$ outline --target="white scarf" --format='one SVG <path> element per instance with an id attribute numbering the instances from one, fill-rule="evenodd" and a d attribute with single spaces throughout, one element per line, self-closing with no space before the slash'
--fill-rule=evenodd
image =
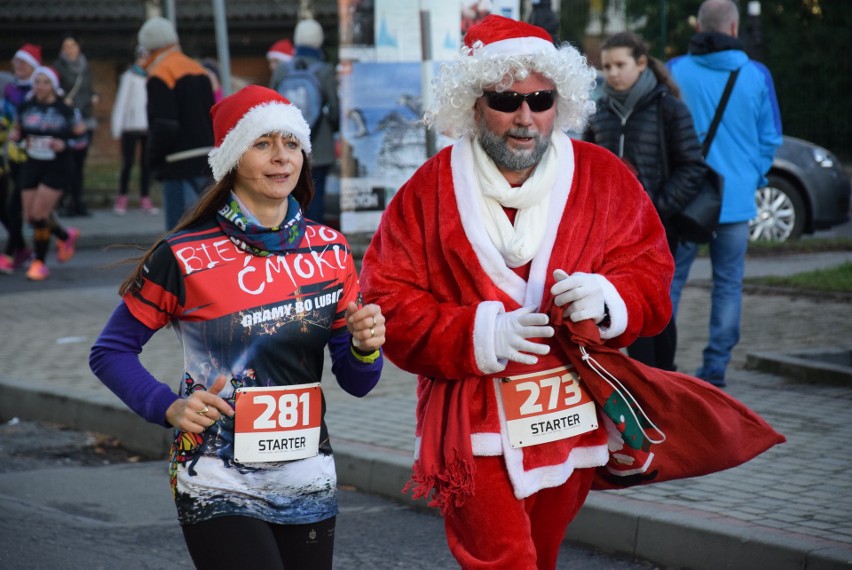
<path id="1" fill-rule="evenodd" d="M 527 180 L 519 187 L 512 187 L 481 146 L 476 138 L 471 142 L 474 169 L 481 191 L 477 193 L 483 220 L 488 235 L 509 267 L 514 268 L 527 264 L 539 250 L 547 228 L 548 210 L 550 203 L 550 194 L 556 180 L 559 161 L 558 151 L 552 139 L 548 149 Z M 509 220 L 503 207 L 518 209 L 513 226 Z"/>

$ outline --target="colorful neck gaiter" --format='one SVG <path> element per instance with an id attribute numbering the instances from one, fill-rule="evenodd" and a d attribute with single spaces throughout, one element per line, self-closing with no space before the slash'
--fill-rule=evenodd
<path id="1" fill-rule="evenodd" d="M 254 255 L 264 257 L 272 255 L 282 255 L 297 248 L 305 233 L 306 222 L 303 216 L 298 202 L 292 195 L 288 196 L 288 207 L 286 216 L 281 225 L 270 228 L 262 226 L 246 207 L 242 206 L 235 194 L 231 192 L 230 200 L 217 212 L 217 220 L 221 229 L 237 247 Z"/>

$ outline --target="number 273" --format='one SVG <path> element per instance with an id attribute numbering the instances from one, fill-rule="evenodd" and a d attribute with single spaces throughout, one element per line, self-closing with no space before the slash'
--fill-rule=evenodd
<path id="1" fill-rule="evenodd" d="M 564 391 L 564 399 L 561 406 L 568 407 L 580 402 L 582 398 L 582 392 L 576 378 L 571 374 L 565 374 L 561 376 L 554 376 L 535 381 L 518 382 L 515 389 L 519 392 L 524 391 L 529 393 L 520 409 L 521 414 L 526 415 L 539 413 L 543 411 L 543 406 L 539 401 L 543 391 L 547 391 L 547 410 L 555 410 L 559 405 L 560 394 Z"/>

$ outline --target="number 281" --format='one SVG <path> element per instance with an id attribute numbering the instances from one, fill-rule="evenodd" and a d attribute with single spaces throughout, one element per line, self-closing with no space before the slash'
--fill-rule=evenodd
<path id="1" fill-rule="evenodd" d="M 254 420 L 254 429 L 294 428 L 299 424 L 307 427 L 310 423 L 310 416 L 309 407 L 310 395 L 307 391 L 299 394 L 286 393 L 278 397 L 277 401 L 272 395 L 257 395 L 252 400 L 255 405 L 265 405 L 265 410 Z M 277 421 L 273 418 L 277 412 Z"/>

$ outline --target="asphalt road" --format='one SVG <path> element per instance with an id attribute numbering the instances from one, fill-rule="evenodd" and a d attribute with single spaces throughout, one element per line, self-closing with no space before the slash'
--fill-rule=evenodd
<path id="1" fill-rule="evenodd" d="M 53 425 L 0 417 L 0 542 L 0 568 L 49 570 L 74 568 L 99 569 L 180 569 L 193 567 L 177 523 L 167 477 L 165 460 L 134 455 L 106 436 Z M 446 546 L 442 521 L 433 510 L 416 510 L 401 503 L 342 487 L 335 548 L 335 569 L 440 569 L 457 567 Z M 61 308 L 63 290 L 82 288 L 96 290 L 117 300 L 117 286 L 130 270 L 130 265 L 114 265 L 137 252 L 130 249 L 103 250 L 80 250 L 69 263 L 53 266 L 52 278 L 40 283 L 29 283 L 22 272 L 0 279 L 0 304 L 4 294 L 39 289 L 55 292 L 56 307 Z M 558 568 L 588 570 L 648 570 L 652 564 L 627 560 L 583 548 L 564 545 Z"/>
<path id="2" fill-rule="evenodd" d="M 137 456 L 104 435 L 68 429 L 58 425 L 5 419 L 0 426 L 0 521 L 0 568 L 24 570 L 85 569 L 180 569 L 193 567 L 176 520 L 168 485 L 165 461 Z M 341 487 L 335 553 L 335 569 L 440 569 L 457 567 L 445 545 L 442 521 L 433 511 L 415 510 L 397 502 Z M 627 560 L 586 549 L 564 545 L 557 568 L 580 570 L 650 570 L 654 565 Z"/>
<path id="3" fill-rule="evenodd" d="M 118 286 L 134 267 L 133 263 L 124 263 L 128 259 L 142 255 L 140 251 L 124 247 L 99 250 L 89 249 L 78 250 L 71 260 L 63 264 L 58 264 L 51 258 L 48 265 L 52 273 L 47 280 L 35 283 L 27 280 L 24 271 L 17 271 L 11 275 L 0 276 L 0 294 L 14 293 L 37 290 L 42 291 L 59 291 L 71 287 L 79 287 L 115 285 L 115 299 L 117 304 L 119 298 L 117 292 Z"/>

